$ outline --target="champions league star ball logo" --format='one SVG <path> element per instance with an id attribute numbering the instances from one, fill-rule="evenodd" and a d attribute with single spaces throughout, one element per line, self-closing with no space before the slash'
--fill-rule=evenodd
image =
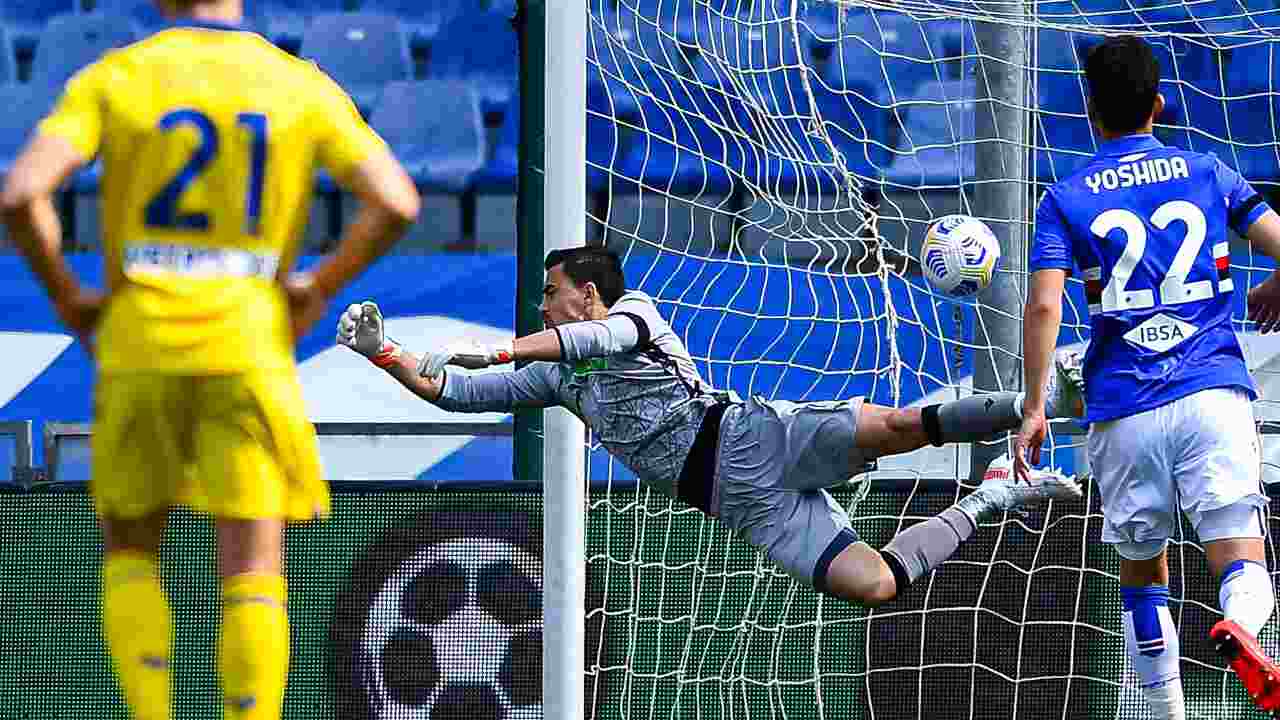
<path id="1" fill-rule="evenodd" d="M 527 514 L 496 513 L 434 513 L 390 532 L 369 548 L 353 569 L 351 588 L 338 599 L 331 635 L 337 717 L 374 720 L 529 720 L 541 717 L 542 563 L 536 552 L 540 549 L 540 529 Z"/>

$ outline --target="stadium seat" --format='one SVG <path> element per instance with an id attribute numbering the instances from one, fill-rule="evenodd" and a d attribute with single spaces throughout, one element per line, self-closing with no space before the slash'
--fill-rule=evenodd
<path id="1" fill-rule="evenodd" d="M 831 58 L 826 75 L 848 75 L 849 81 L 859 86 L 878 88 L 877 92 L 896 99 L 911 97 L 923 83 L 944 81 L 961 76 L 961 65 L 954 59 L 963 49 L 972 54 L 974 49 L 963 47 L 963 25 L 957 20 L 918 21 L 904 14 L 884 11 L 849 11 L 841 37 L 840 52 Z"/>
<path id="2" fill-rule="evenodd" d="M 464 81 L 432 79 L 423 81 L 395 82 L 387 86 L 369 123 L 386 141 L 420 187 L 454 193 L 462 191 L 485 163 L 485 135 L 478 94 Z"/>
<path id="3" fill-rule="evenodd" d="M 513 97 L 517 83 L 518 46 L 517 37 L 508 17 L 494 12 L 473 12 L 456 17 L 442 27 L 433 45 L 427 73 L 429 77 L 463 79 L 473 84 L 479 93 L 486 112 L 501 112 Z"/>
<path id="4" fill-rule="evenodd" d="M 4 27 L 0 25 L 0 84 L 10 84 L 17 81 L 16 59 L 14 54 L 13 45 L 9 33 Z"/>
<path id="5" fill-rule="evenodd" d="M 129 44 L 137 38 L 133 23 L 128 18 L 102 13 L 59 16 L 50 21 L 41 33 L 31 72 L 31 83 L 60 87 L 79 69 L 93 62 L 106 51 Z"/>
<path id="6" fill-rule="evenodd" d="M 1276 95 L 1280 87 L 1280 48 L 1269 42 L 1234 47 L 1231 51 L 1225 69 L 1226 86 L 1225 101 L 1233 152 L 1238 157 L 1238 168 L 1245 177 L 1253 181 L 1274 181 L 1280 179 L 1280 147 L 1277 143 L 1278 127 L 1280 123 L 1280 98 Z"/>
<path id="7" fill-rule="evenodd" d="M 413 63 L 398 18 L 378 13 L 335 13 L 316 16 L 305 31 L 301 51 L 301 56 L 313 60 L 351 95 L 363 114 L 368 117 L 377 103 L 379 94 L 388 83 L 411 79 Z"/>
<path id="8" fill-rule="evenodd" d="M 56 97 L 54 88 L 28 84 L 0 85 L 0 105 L 6 108 L 6 112 L 0 114 L 0 175 L 6 174 L 27 142 L 32 131 L 53 105 Z"/>
<path id="9" fill-rule="evenodd" d="M 592 144 L 599 142 L 601 147 L 588 147 L 588 159 L 611 169 L 621 177 L 670 192 L 729 192 L 729 168 L 743 168 L 742 145 L 733 139 L 734 129 L 739 127 L 746 107 L 737 89 L 720 86 L 714 77 L 705 77 L 698 83 L 667 69 L 648 73 L 642 90 L 615 99 L 611 117 L 623 119 L 624 126 L 609 128 L 600 125 L 619 125 L 613 119 L 588 117 L 588 134 Z M 593 106 L 590 84 L 588 106 Z M 758 103 L 754 114 L 760 115 Z"/>
<path id="10" fill-rule="evenodd" d="M 588 188 L 600 189 L 607 183 L 608 173 L 605 169 L 615 167 L 617 159 L 625 155 L 628 141 L 638 133 L 630 128 L 639 126 L 639 107 L 632 94 L 625 91 L 616 91 L 605 82 L 594 66 L 589 65 L 587 85 L 586 151 Z M 513 97 L 512 108 L 517 99 Z"/>
<path id="11" fill-rule="evenodd" d="M 78 6 L 77 0 L 10 0 L 0 4 L 0 23 L 8 28 L 14 45 L 18 52 L 28 55 L 34 51 L 40 35 L 47 22 L 56 16 L 75 12 Z"/>
<path id="12" fill-rule="evenodd" d="M 894 141 L 889 132 L 888 97 L 876 94 L 876 88 L 849 85 L 837 91 L 819 81 L 812 84 L 817 110 L 825 132 L 842 156 L 848 170 L 864 177 L 877 178 L 888 168 L 889 151 Z"/>
<path id="13" fill-rule="evenodd" d="M 359 6 L 361 11 L 382 13 L 398 17 L 403 25 L 415 52 L 425 52 L 437 36 L 442 26 L 461 14 L 477 11 L 475 4 L 461 0 L 433 0 L 428 2 L 423 0 L 363 0 Z"/>
<path id="14" fill-rule="evenodd" d="M 133 20 L 140 31 L 147 32 L 155 31 L 167 25 L 168 21 L 160 12 L 154 0 L 97 0 L 95 10 L 103 13 L 127 17 Z M 265 18 L 261 16 L 260 4 L 251 0 L 247 0 L 244 4 L 245 27 L 257 31 L 266 31 Z"/>
<path id="15" fill-rule="evenodd" d="M 1033 116 L 1034 145 L 1037 149 L 1035 161 L 1035 175 L 1040 182 L 1050 183 L 1064 179 L 1088 161 L 1096 151 L 1097 147 L 1086 109 L 1084 76 L 1077 74 L 1042 73 L 1039 79 L 1038 110 Z"/>
<path id="16" fill-rule="evenodd" d="M 1140 18 L 1159 31 L 1182 35 L 1204 36 L 1203 42 L 1220 47 L 1230 47 L 1243 43 L 1257 41 L 1264 28 L 1274 27 L 1280 20 L 1280 9 L 1275 8 L 1270 0 L 1200 0 L 1196 2 L 1174 3 L 1163 0 L 1148 0 L 1134 8 Z"/>
<path id="17" fill-rule="evenodd" d="M 106 14 L 130 18 L 140 30 L 149 31 L 156 29 L 166 24 L 166 19 L 161 13 L 156 3 L 151 0 L 96 0 L 95 11 Z"/>
<path id="18" fill-rule="evenodd" d="M 255 14 L 263 18 L 268 36 L 282 47 L 295 53 L 299 48 L 308 24 L 312 18 L 321 14 L 342 12 L 346 9 L 344 0 L 255 0 L 257 7 Z"/>
<path id="19" fill-rule="evenodd" d="M 518 155 L 520 132 L 519 96 L 512 98 L 508 110 L 504 113 L 496 145 L 491 149 L 490 158 L 475 179 L 474 185 L 480 192 L 495 193 L 512 193 L 516 191 L 519 166 Z"/>
<path id="20" fill-rule="evenodd" d="M 897 156 L 885 176 L 891 183 L 908 187 L 934 186 L 939 187 L 954 186 L 973 179 L 975 164 L 974 142 L 976 135 L 975 130 L 976 82 L 970 79 L 926 83 L 900 111 L 905 111 L 906 119 L 903 134 L 898 143 Z"/>

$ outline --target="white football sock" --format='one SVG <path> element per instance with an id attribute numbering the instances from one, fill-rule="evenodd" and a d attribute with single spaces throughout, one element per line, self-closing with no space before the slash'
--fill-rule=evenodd
<path id="1" fill-rule="evenodd" d="M 1121 587 L 1125 610 L 1123 617 L 1126 650 L 1137 674 L 1140 687 L 1154 716 L 1162 720 L 1185 720 L 1185 708 L 1179 668 L 1180 649 L 1178 637 L 1167 605 L 1168 591 L 1167 586 L 1150 586 L 1142 588 Z"/>
<path id="2" fill-rule="evenodd" d="M 1247 631 L 1256 637 L 1266 623 L 1275 608 L 1274 591 L 1270 575 L 1264 566 L 1253 561 L 1236 560 L 1224 571 L 1220 586 L 1219 599 L 1225 618 L 1234 621 Z"/>

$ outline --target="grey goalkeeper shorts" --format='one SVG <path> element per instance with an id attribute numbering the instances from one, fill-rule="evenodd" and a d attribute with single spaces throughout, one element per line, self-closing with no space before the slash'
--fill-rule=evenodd
<path id="1" fill-rule="evenodd" d="M 795 403 L 754 398 L 726 409 L 721 422 L 711 506 L 713 514 L 752 545 L 765 551 L 769 558 L 797 580 L 824 591 L 826 569 L 839 551 L 856 540 L 847 512 L 825 491 L 873 468 L 875 462 L 855 446 L 854 437 L 863 398 L 834 402 Z"/>

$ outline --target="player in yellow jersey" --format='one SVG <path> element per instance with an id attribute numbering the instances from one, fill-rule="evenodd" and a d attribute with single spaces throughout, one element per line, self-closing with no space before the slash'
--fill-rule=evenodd
<path id="1" fill-rule="evenodd" d="M 92 490 L 107 546 L 102 577 L 104 635 L 124 693 L 137 719 L 170 719 L 171 618 L 155 564 L 169 506 L 180 503 L 215 516 L 223 603 L 218 652 L 226 718 L 272 720 L 280 716 L 290 650 L 280 548 L 283 523 L 323 516 L 330 509 L 327 488 L 321 477 L 314 431 L 305 416 L 294 360 L 294 339 L 324 312 L 328 298 L 393 244 L 417 215 L 420 200 L 411 181 L 341 90 L 312 64 L 291 57 L 257 35 L 240 29 L 242 0 L 170 0 L 160 5 L 176 25 L 107 55 L 71 79 L 60 101 L 12 169 L 0 200 L 11 234 L 51 296 L 63 321 L 92 348 L 97 362 Z M 103 161 L 102 217 L 107 292 L 102 296 L 82 287 L 60 255 L 61 228 L 50 197 L 68 176 L 97 156 Z M 316 167 L 325 167 L 364 204 L 334 254 L 306 275 L 289 275 L 308 213 Z"/>

